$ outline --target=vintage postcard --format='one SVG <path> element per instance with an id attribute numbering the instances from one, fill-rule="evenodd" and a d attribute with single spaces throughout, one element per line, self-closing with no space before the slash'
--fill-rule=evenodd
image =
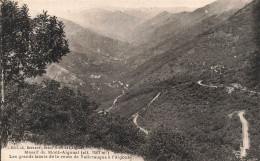
<path id="1" fill-rule="evenodd" d="M 260 0 L 90 0 L 1 0 L 0 29 L 0 78 L 1 84 L 0 133 L 1 161 L 172 161 L 260 161 L 260 116 L 259 99 L 260 71 L 259 67 L 260 57 Z"/>

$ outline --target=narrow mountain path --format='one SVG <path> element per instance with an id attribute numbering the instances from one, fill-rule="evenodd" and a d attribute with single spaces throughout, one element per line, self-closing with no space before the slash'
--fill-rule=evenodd
<path id="1" fill-rule="evenodd" d="M 239 117 L 242 124 L 242 136 L 243 146 L 241 147 L 240 158 L 242 158 L 246 157 L 247 153 L 247 151 L 250 147 L 250 142 L 248 130 L 248 122 L 245 118 L 244 116 L 245 112 L 244 109 L 243 111 L 239 111 L 238 114 Z"/>
<path id="2" fill-rule="evenodd" d="M 138 125 L 137 120 L 139 116 L 139 110 L 137 113 L 133 115 L 133 119 L 134 117 L 133 122 L 136 126 L 138 128 L 147 135 L 149 134 L 149 131 L 148 131 L 140 126 Z M 148 103 L 149 104 L 142 109 L 143 110 L 147 109 L 145 108 L 148 107 L 156 100 L 157 100 L 161 93 L 159 93 Z"/>
<path id="3" fill-rule="evenodd" d="M 240 152 L 240 158 L 242 158 L 246 157 L 247 153 L 247 151 L 250 147 L 250 141 L 248 129 L 248 121 L 244 118 L 245 110 L 241 110 L 243 111 L 234 112 L 228 116 L 231 117 L 232 117 L 233 113 L 237 113 L 238 117 L 239 117 L 242 124 L 242 146 Z M 245 91 L 256 94 L 260 94 L 259 92 L 251 91 L 246 89 L 248 88 L 240 86 L 235 86 L 233 83 L 233 87 L 226 87 L 230 92 L 230 88 L 234 88 Z M 221 86 L 207 85 L 202 83 L 202 80 L 201 80 L 196 83 L 199 84 L 201 86 L 213 88 L 216 88 L 223 87 L 223 85 Z"/>
<path id="4" fill-rule="evenodd" d="M 240 89 L 244 91 L 245 91 L 256 94 L 260 94 L 260 92 L 257 92 L 245 89 Z"/>
<path id="5" fill-rule="evenodd" d="M 218 86 L 211 85 L 207 85 L 202 83 L 202 80 L 198 81 L 197 84 L 199 84 L 201 86 L 213 88 L 218 88 Z"/>
<path id="6" fill-rule="evenodd" d="M 134 123 L 137 127 L 138 128 L 147 135 L 150 133 L 145 129 L 138 125 L 137 120 L 138 116 L 139 118 L 139 113 L 135 113 L 137 114 L 133 115 L 134 119 L 133 120 Z"/>
<path id="7" fill-rule="evenodd" d="M 228 93 L 232 93 L 232 91 L 234 91 L 236 89 L 244 91 L 251 93 L 258 94 L 260 94 L 260 92 L 252 91 L 247 89 L 249 88 L 245 87 L 244 87 L 239 84 L 234 84 L 236 83 L 232 84 L 232 87 L 225 86 L 226 90 L 227 88 Z M 209 84 L 211 85 L 204 84 L 203 85 L 202 80 L 201 80 L 196 83 L 199 85 L 205 87 L 215 88 L 219 88 L 224 87 L 223 85 L 215 86 L 217 85 L 213 85 Z"/>
<path id="8" fill-rule="evenodd" d="M 248 133 L 249 126 L 248 122 L 245 118 L 244 116 L 245 112 L 245 110 L 241 110 L 243 111 L 235 111 L 227 116 L 230 118 L 232 118 L 233 114 L 237 114 L 240 119 L 240 120 L 242 124 L 242 146 L 240 148 L 240 153 L 239 151 L 240 157 L 241 158 L 242 158 L 246 157 L 247 153 L 247 150 L 250 149 L 250 144 L 249 131 Z"/>
<path id="9" fill-rule="evenodd" d="M 114 101 L 113 102 L 112 106 L 109 106 L 111 107 L 107 110 L 106 111 L 108 112 L 114 108 L 116 103 L 117 103 L 118 99 L 124 95 L 125 93 L 124 89 L 123 91 L 122 89 L 122 94 L 116 97 Z"/>
<path id="10" fill-rule="evenodd" d="M 161 93 L 158 93 L 149 103 L 147 106 L 148 108 L 157 98 L 158 100 L 158 96 L 159 97 Z M 145 106 L 144 109 L 146 108 Z"/>

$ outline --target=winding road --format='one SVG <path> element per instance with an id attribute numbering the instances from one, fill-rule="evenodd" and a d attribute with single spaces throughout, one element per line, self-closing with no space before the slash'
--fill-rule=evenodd
<path id="1" fill-rule="evenodd" d="M 201 86 L 213 88 L 220 88 L 217 86 L 211 85 L 207 85 L 202 83 L 202 80 L 198 81 L 197 84 L 199 84 Z"/>
<path id="2" fill-rule="evenodd" d="M 125 94 L 124 90 L 122 90 L 122 94 L 116 97 L 111 107 L 107 110 L 105 111 L 108 112 L 114 108 L 116 103 L 117 103 L 118 99 L 124 95 Z"/>
<path id="3" fill-rule="evenodd" d="M 245 87 L 244 87 L 239 84 L 234 83 L 233 85 L 232 83 L 232 87 L 225 86 L 226 90 L 227 88 L 228 93 L 233 93 L 231 92 L 235 90 L 233 89 L 236 89 L 244 91 L 251 93 L 258 94 L 260 94 L 260 92 L 252 91 L 247 89 L 249 88 Z M 215 88 L 219 88 L 224 87 L 223 85 L 215 86 L 217 85 L 213 85 L 209 84 L 211 85 L 204 84 L 203 85 L 202 80 L 201 80 L 196 83 L 199 85 L 205 87 Z"/>
<path id="4" fill-rule="evenodd" d="M 247 153 L 247 151 L 250 147 L 250 142 L 248 130 L 248 122 L 245 118 L 244 116 L 245 112 L 244 109 L 243 111 L 239 111 L 238 114 L 239 117 L 242 124 L 242 136 L 243 146 L 241 148 L 240 154 L 240 158 L 246 157 Z"/>
<path id="5" fill-rule="evenodd" d="M 133 115 L 134 119 L 133 120 L 134 123 L 137 127 L 138 128 L 147 135 L 150 133 L 145 129 L 138 125 L 137 120 L 138 116 L 139 118 L 139 113 L 135 113 L 137 114 Z"/>
<path id="6" fill-rule="evenodd" d="M 230 119 L 232 117 L 233 113 L 237 113 L 238 117 L 239 117 L 242 124 L 242 146 L 240 148 L 240 158 L 242 158 L 246 157 L 247 153 L 247 149 L 248 151 L 250 148 L 250 142 L 249 133 L 248 131 L 249 127 L 248 121 L 244 118 L 245 110 L 241 110 L 243 111 L 237 111 L 230 114 L 229 115 Z M 226 87 L 230 92 L 230 88 L 234 88 L 245 91 L 256 94 L 259 94 L 259 92 L 251 91 L 246 89 L 248 88 L 240 86 L 235 86 L 237 85 L 233 84 L 233 87 Z M 219 88 L 220 86 L 208 85 L 202 83 L 202 80 L 201 80 L 196 83 L 199 84 L 201 86 L 213 88 Z M 223 87 L 223 85 L 221 86 L 222 87 Z"/>
<path id="7" fill-rule="evenodd" d="M 138 125 L 137 120 L 139 116 L 139 110 L 137 113 L 133 115 L 133 119 L 134 117 L 133 122 L 136 126 L 138 128 L 147 135 L 149 134 L 149 131 L 148 131 L 140 126 Z M 156 100 L 157 100 L 161 93 L 159 93 L 148 103 L 149 104 L 142 109 L 143 110 L 147 109 L 145 108 L 148 107 Z"/>
<path id="8" fill-rule="evenodd" d="M 158 96 L 159 97 L 161 93 L 158 93 L 149 103 L 147 106 L 148 108 L 157 98 L 158 100 Z M 146 108 L 145 106 L 144 109 Z"/>

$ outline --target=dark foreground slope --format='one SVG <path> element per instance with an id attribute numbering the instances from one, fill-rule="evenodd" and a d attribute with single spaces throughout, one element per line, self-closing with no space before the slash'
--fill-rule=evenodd
<path id="1" fill-rule="evenodd" d="M 235 113 L 231 118 L 231 113 L 238 111 L 245 110 L 246 112 L 245 118 L 249 121 L 249 131 L 251 142 L 251 147 L 248 153 L 248 158 L 256 158 L 260 159 L 258 146 L 260 141 L 259 125 L 260 115 L 258 104 L 259 82 L 256 78 L 258 70 L 257 65 L 255 61 L 259 52 L 259 41 L 256 28 L 259 5 L 259 0 L 255 0 L 242 9 L 233 14 L 225 23 L 216 26 L 201 34 L 187 43 L 173 50 L 167 52 L 147 62 L 140 66 L 131 74 L 130 89 L 125 95 L 118 100 L 119 105 L 113 112 L 126 116 L 131 120 L 133 115 L 139 111 L 139 117 L 137 121 L 140 126 L 150 131 L 162 126 L 183 131 L 185 136 L 196 143 L 201 156 L 201 160 L 232 160 L 242 144 L 242 134 L 241 123 L 238 116 Z M 160 96 L 147 107 L 148 103 L 160 92 Z M 206 85 L 215 85 L 211 87 L 201 85 L 200 79 Z M 227 87 L 235 87 L 233 91 L 229 91 Z"/>

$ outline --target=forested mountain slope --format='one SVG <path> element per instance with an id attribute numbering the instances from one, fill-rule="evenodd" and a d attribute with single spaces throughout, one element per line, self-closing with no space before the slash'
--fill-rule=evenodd
<path id="1" fill-rule="evenodd" d="M 241 138 L 241 126 L 238 117 L 228 117 L 230 113 L 237 111 L 246 110 L 245 116 L 249 121 L 250 127 L 249 131 L 252 142 L 248 157 L 251 158 L 259 158 L 258 149 L 260 134 L 256 129 L 259 129 L 260 112 L 258 106 L 259 81 L 256 77 L 258 72 L 257 63 L 255 62 L 259 49 L 258 29 L 256 29 L 258 18 L 259 0 L 255 0 L 240 10 L 234 13 L 222 23 L 207 30 L 188 42 L 173 50 L 170 50 L 146 62 L 131 73 L 130 77 L 130 90 L 122 97 L 118 101 L 118 107 L 112 111 L 127 117 L 131 120 L 133 115 L 139 112 L 138 122 L 140 126 L 149 131 L 161 126 L 177 129 L 184 132 L 186 136 L 195 141 L 201 150 L 201 157 L 205 159 L 219 160 L 230 160 L 234 157 L 233 150 L 239 151 Z M 158 99 L 148 106 L 149 102 L 160 92 Z"/>

